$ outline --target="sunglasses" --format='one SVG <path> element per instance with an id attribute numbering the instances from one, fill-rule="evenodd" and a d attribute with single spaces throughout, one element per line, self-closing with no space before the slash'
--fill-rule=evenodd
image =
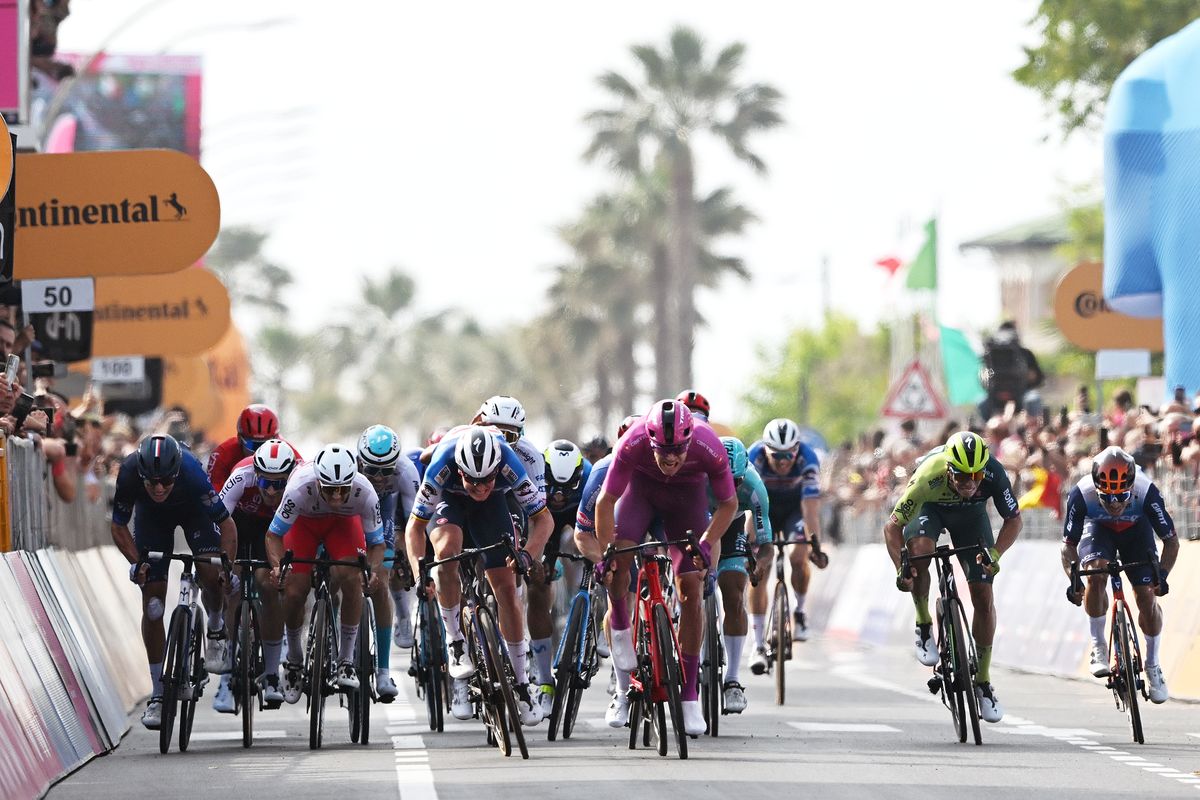
<path id="1" fill-rule="evenodd" d="M 495 472 L 488 476 L 480 478 L 475 478 L 466 474 L 461 470 L 458 471 L 461 479 L 464 484 L 468 484 L 474 486 L 480 486 L 489 484 L 495 481 L 497 476 Z"/>
<path id="2" fill-rule="evenodd" d="M 516 444 L 521 438 L 521 431 L 517 430 L 512 430 L 505 428 L 499 428 L 506 442 L 511 445 Z"/>
<path id="3" fill-rule="evenodd" d="M 397 470 L 395 466 L 385 466 L 361 465 L 359 471 L 369 477 L 389 477 L 395 474 Z"/>
<path id="4" fill-rule="evenodd" d="M 970 472 L 960 471 L 950 466 L 949 471 L 951 478 L 957 482 L 978 481 L 982 480 L 984 476 L 984 471 Z"/>
<path id="5" fill-rule="evenodd" d="M 142 479 L 145 485 L 150 486 L 157 486 L 168 487 L 173 486 L 176 480 L 176 476 L 154 478 L 142 476 Z"/>
<path id="6" fill-rule="evenodd" d="M 257 482 L 258 488 L 262 490 L 281 491 L 286 487 L 288 478 L 270 479 L 263 477 L 258 477 Z"/>
<path id="7" fill-rule="evenodd" d="M 241 442 L 244 448 L 248 452 L 253 453 L 268 440 L 258 440 L 241 438 Z"/>
<path id="8" fill-rule="evenodd" d="M 651 440 L 651 449 L 664 455 L 682 455 L 688 448 L 690 442 L 686 442 L 670 445 L 661 445 Z"/>
<path id="9" fill-rule="evenodd" d="M 1107 505 L 1122 505 L 1127 503 L 1131 500 L 1132 494 L 1132 490 L 1122 492 L 1108 493 L 1098 492 L 1098 497 L 1101 502 Z"/>
<path id="10" fill-rule="evenodd" d="M 347 486 L 337 487 L 329 487 L 321 486 L 319 490 L 320 495 L 327 500 L 331 500 L 335 498 L 344 501 L 349 498 L 351 491 L 351 487 Z"/>
<path id="11" fill-rule="evenodd" d="M 768 456 L 774 460 L 782 461 L 796 458 L 798 453 L 798 449 L 782 450 L 774 450 L 767 448 Z"/>

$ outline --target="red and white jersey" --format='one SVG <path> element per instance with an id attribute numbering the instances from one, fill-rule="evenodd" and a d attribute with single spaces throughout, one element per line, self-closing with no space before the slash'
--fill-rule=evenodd
<path id="1" fill-rule="evenodd" d="M 216 491 L 221 492 L 234 469 L 241 466 L 245 459 L 252 456 L 248 455 L 238 436 L 234 436 L 225 440 L 211 452 L 206 468 L 209 479 Z M 292 447 L 296 455 L 297 463 L 304 463 L 301 454 L 295 446 L 288 442 Z"/>
<path id="2" fill-rule="evenodd" d="M 315 465 L 305 464 L 294 469 L 279 507 L 275 513 L 269 528 L 270 533 L 283 537 L 299 517 L 350 516 L 359 515 L 368 545 L 383 542 L 383 526 L 378 495 L 368 479 L 360 473 L 355 473 L 348 500 L 338 508 L 333 508 L 320 494 Z"/>
<path id="3" fill-rule="evenodd" d="M 253 463 L 253 457 L 245 457 L 235 466 L 220 491 L 219 497 L 229 513 L 233 513 L 235 509 L 252 516 L 270 519 L 274 515 L 275 507 L 266 505 L 260 493 L 257 484 L 257 475 Z"/>

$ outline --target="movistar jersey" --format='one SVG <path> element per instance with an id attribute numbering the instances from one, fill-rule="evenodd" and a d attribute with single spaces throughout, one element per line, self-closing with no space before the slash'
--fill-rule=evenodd
<path id="1" fill-rule="evenodd" d="M 994 457 L 990 456 L 983 470 L 984 476 L 974 495 L 964 499 L 950 486 L 947 471 L 947 458 L 944 445 L 930 451 L 918 461 L 918 466 L 892 512 L 892 520 L 903 528 L 919 513 L 922 506 L 928 503 L 944 507 L 957 507 L 984 503 L 990 498 L 1002 518 L 1008 519 L 1018 516 L 1020 512 L 1017 502 L 1013 495 L 1011 484 L 1003 467 Z"/>

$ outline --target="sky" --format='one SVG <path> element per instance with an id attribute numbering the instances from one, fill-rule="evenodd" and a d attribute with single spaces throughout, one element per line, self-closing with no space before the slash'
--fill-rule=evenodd
<path id="1" fill-rule="evenodd" d="M 290 300 L 300 326 L 314 327 L 358 294 L 361 278 L 399 265 L 417 279 L 419 312 L 460 306 L 493 327 L 542 313 L 552 267 L 570 256 L 554 230 L 616 181 L 604 166 L 581 161 L 590 136 L 581 116 L 612 103 L 594 79 L 608 68 L 635 77 L 632 43 L 664 45 L 674 24 L 693 26 L 715 51 L 735 40 L 748 45 L 741 78 L 781 88 L 786 125 L 754 140 L 770 171 L 759 177 L 708 140 L 696 143 L 698 191 L 729 185 L 759 219 L 743 237 L 721 243 L 722 251 L 741 256 L 754 275 L 750 283 L 733 280 L 698 300 L 711 325 L 697 337 L 696 386 L 713 402 L 715 418 L 736 418 L 744 388 L 757 369 L 756 347 L 778 347 L 792 328 L 819 324 L 822 310 L 821 261 L 828 258 L 831 306 L 870 327 L 907 301 L 875 259 L 916 254 L 921 226 L 933 215 L 939 220 L 941 286 L 937 307 L 942 322 L 978 332 L 999 322 L 999 292 L 993 265 L 984 253 L 959 254 L 958 243 L 1060 210 L 1073 187 L 1100 182 L 1102 156 L 1097 135 L 1076 135 L 1066 144 L 1042 99 L 1010 78 L 1037 34 L 1030 26 L 1036 0 L 982 3 L 929 0 L 810 3 L 609 0 L 602 4 L 547 2 L 438 4 L 362 0 L 354 4 L 239 0 L 76 0 L 60 32 L 61 51 L 200 54 L 204 61 L 203 160 L 221 194 L 223 225 L 250 224 L 269 230 L 268 255 L 292 269 L 298 281 Z"/>

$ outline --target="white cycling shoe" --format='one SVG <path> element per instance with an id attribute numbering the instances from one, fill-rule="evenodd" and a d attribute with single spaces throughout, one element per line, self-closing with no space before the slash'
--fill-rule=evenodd
<path id="1" fill-rule="evenodd" d="M 380 701 L 385 703 L 390 702 L 397 696 L 399 691 L 397 686 L 390 674 L 390 670 L 381 668 L 376 670 L 376 692 L 380 699 Z"/>
<path id="2" fill-rule="evenodd" d="M 928 634 L 924 634 L 919 625 L 915 630 L 915 652 L 917 660 L 923 665 L 930 667 L 934 666 L 938 663 L 939 659 L 936 642 L 932 634 L 932 629 Z"/>
<path id="3" fill-rule="evenodd" d="M 414 640 L 413 627 L 410 619 L 404 616 L 398 616 L 393 627 L 393 639 L 396 646 L 402 650 L 408 650 L 413 646 Z"/>
<path id="4" fill-rule="evenodd" d="M 214 695 L 212 706 L 214 710 L 220 713 L 233 714 L 236 710 L 236 706 L 230 683 L 230 674 L 223 674 L 220 677 L 217 689 Z"/>
<path id="5" fill-rule="evenodd" d="M 513 687 L 520 721 L 523 726 L 537 726 L 543 718 L 540 701 L 533 699 L 530 684 L 522 683 Z"/>
<path id="6" fill-rule="evenodd" d="M 1003 710 L 996 697 L 992 685 L 988 683 L 977 683 L 974 688 L 981 716 L 987 723 L 998 723 L 1003 717 Z"/>
<path id="7" fill-rule="evenodd" d="M 1170 697 L 1161 666 L 1157 664 L 1145 666 L 1145 670 L 1149 685 L 1149 696 L 1152 703 L 1159 704 L 1163 703 Z"/>
<path id="8" fill-rule="evenodd" d="M 291 705 L 297 703 L 303 694 L 304 684 L 303 665 L 286 662 L 283 665 L 283 673 L 282 690 L 284 701 Z"/>
<path id="9" fill-rule="evenodd" d="M 769 667 L 769 663 L 764 649 L 760 647 L 755 650 L 754 655 L 751 660 L 749 666 L 753 675 L 760 675 L 766 673 Z"/>
<path id="10" fill-rule="evenodd" d="M 684 732 L 691 736 L 698 736 L 705 733 L 708 726 L 704 719 L 700 701 L 698 700 L 685 700 L 681 702 L 683 715 L 683 722 Z"/>
<path id="11" fill-rule="evenodd" d="M 159 730 L 161 726 L 162 706 L 162 698 L 157 696 L 150 699 L 142 716 L 141 721 L 145 728 L 152 730 Z"/>
<path id="12" fill-rule="evenodd" d="M 475 668 L 465 641 L 460 639 L 450 643 L 449 650 L 448 672 L 452 678 L 465 680 L 474 674 Z"/>
<path id="13" fill-rule="evenodd" d="M 621 728 L 628 724 L 630 709 L 630 702 L 627 696 L 623 694 L 614 694 L 614 695 L 605 715 L 605 720 L 609 727 L 616 728 Z"/>
<path id="14" fill-rule="evenodd" d="M 211 674 L 226 674 L 232 671 L 232 652 L 228 641 L 225 637 L 225 631 L 223 630 L 215 634 L 211 630 L 206 637 L 206 650 L 204 664 L 205 670 Z"/>
<path id="15" fill-rule="evenodd" d="M 474 706 L 471 700 L 469 688 L 467 681 L 462 679 L 455 679 L 452 684 L 451 703 L 451 713 L 456 719 L 464 720 L 474 717 Z"/>
<path id="16" fill-rule="evenodd" d="M 1105 677 L 1110 674 L 1109 657 L 1106 647 L 1101 646 L 1097 644 L 1093 644 L 1090 656 L 1090 662 L 1089 666 L 1091 674 L 1095 677 Z"/>
<path id="17" fill-rule="evenodd" d="M 725 681 L 723 688 L 723 703 L 725 712 L 732 714 L 740 714 L 747 708 L 747 701 L 743 686 L 735 681 Z"/>

